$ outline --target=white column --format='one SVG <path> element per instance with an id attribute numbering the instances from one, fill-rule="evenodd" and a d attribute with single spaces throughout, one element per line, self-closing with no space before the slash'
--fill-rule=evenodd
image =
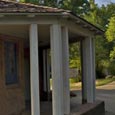
<path id="1" fill-rule="evenodd" d="M 94 51 L 95 53 L 94 48 L 95 50 L 94 46 L 95 47 L 94 43 L 94 39 L 90 37 L 85 38 L 82 42 L 82 73 L 83 81 L 82 79 L 83 83 L 82 81 L 83 85 L 83 92 L 82 90 L 83 96 L 83 100 L 84 98 L 86 102 L 87 100 L 87 103 L 93 103 L 95 100 L 95 57 L 94 53 L 95 55 Z"/>
<path id="2" fill-rule="evenodd" d="M 30 39 L 30 76 L 31 92 L 31 115 L 40 115 L 40 108 L 39 93 L 39 68 L 38 64 L 39 66 L 38 61 L 38 33 L 37 24 L 32 24 L 30 25 L 30 29 L 29 33 L 30 31 L 30 37 L 29 35 Z"/>
<path id="3" fill-rule="evenodd" d="M 81 60 L 82 74 L 82 101 L 83 105 L 85 103 L 87 103 L 87 85 L 86 82 L 87 84 L 86 80 L 87 82 L 86 71 L 86 65 L 87 67 L 86 62 L 86 52 L 87 54 L 85 46 L 85 41 L 81 41 Z"/>
<path id="4" fill-rule="evenodd" d="M 63 65 L 63 81 L 64 95 L 64 114 L 68 115 L 69 113 L 70 115 L 70 94 L 69 79 L 69 50 L 68 35 L 68 28 L 64 27 L 62 29 L 62 51 Z"/>
<path id="5" fill-rule="evenodd" d="M 52 92 L 53 104 L 53 115 L 64 115 L 63 106 L 63 80 L 62 65 L 62 46 L 61 31 L 61 26 L 57 24 L 53 24 L 55 25 L 52 25 L 50 29 L 51 33 L 51 57 L 52 73 L 52 86 L 53 94 Z"/>

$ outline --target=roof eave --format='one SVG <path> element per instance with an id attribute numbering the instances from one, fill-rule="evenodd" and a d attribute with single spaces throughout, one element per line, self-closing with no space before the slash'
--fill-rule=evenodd
<path id="1" fill-rule="evenodd" d="M 61 16 L 63 18 L 69 18 L 74 20 L 76 24 L 78 24 L 82 26 L 84 28 L 88 29 L 90 31 L 94 32 L 96 36 L 97 35 L 104 35 L 104 31 L 92 24 L 80 17 L 75 15 L 71 12 L 15 12 L 17 13 L 10 12 L 4 13 L 6 12 L 1 12 L 0 15 L 0 17 L 3 17 L 8 15 L 11 16 L 11 15 L 18 16 L 22 16 L 33 17 L 34 18 L 36 16 L 45 16 L 43 15 L 48 16 L 53 16 L 51 15 L 56 16 Z"/>
<path id="2" fill-rule="evenodd" d="M 94 25 L 82 18 L 73 14 L 74 13 L 69 13 L 70 18 L 74 19 L 76 23 L 77 24 L 82 25 L 83 28 L 86 28 L 91 31 L 95 33 L 95 35 L 104 35 L 104 31 L 99 28 L 98 27 Z"/>

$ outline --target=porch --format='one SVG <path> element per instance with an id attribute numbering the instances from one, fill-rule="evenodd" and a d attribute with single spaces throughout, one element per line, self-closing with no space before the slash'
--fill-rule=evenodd
<path id="1" fill-rule="evenodd" d="M 77 42 L 81 42 L 82 62 L 83 67 L 82 70 L 83 74 L 82 75 L 83 85 L 82 102 L 85 103 L 94 103 L 95 101 L 95 85 L 94 58 L 94 39 L 91 37 L 86 37 L 82 35 L 78 31 L 74 31 L 70 29 L 65 26 L 61 26 L 61 24 L 51 24 L 53 25 L 45 24 L 26 24 L 18 25 L 13 23 L 13 24 L 4 25 L 0 25 L 1 40 L 1 44 L 5 44 L 6 40 L 9 44 L 9 41 L 18 44 L 18 43 L 21 45 L 17 45 L 19 50 L 14 50 L 17 51 L 19 56 L 17 60 L 19 72 L 19 81 L 14 84 L 6 84 L 6 88 L 9 87 L 11 88 L 5 90 L 8 91 L 13 92 L 8 95 L 10 98 L 8 107 L 10 107 L 10 103 L 14 103 L 19 102 L 23 104 L 23 106 L 22 107 L 16 104 L 17 109 L 21 108 L 20 109 L 20 113 L 22 109 L 25 110 L 25 104 L 24 104 L 26 100 L 30 100 L 31 102 L 31 114 L 34 115 L 38 115 L 42 114 L 45 115 L 46 111 L 47 113 L 55 115 L 70 114 L 70 102 L 69 79 L 69 48 L 69 43 L 77 41 Z M 45 94 L 45 96 L 46 101 L 49 97 L 50 87 L 50 83 L 51 71 L 52 73 L 52 78 L 53 82 L 52 87 L 53 90 L 52 95 L 52 104 L 50 103 L 41 103 L 40 100 L 43 101 L 42 100 Z M 21 93 L 16 95 L 15 93 L 16 93 L 13 89 L 14 88 L 16 89 L 15 90 L 20 89 Z M 49 49 L 51 46 L 51 57 L 49 57 Z M 77 110 L 77 108 L 72 107 L 72 110 Z M 78 107 L 78 104 L 76 102 L 75 107 Z M 30 51 L 28 51 L 24 49 L 28 49 Z M 20 82 L 20 85 L 18 85 L 18 82 Z M 19 95 L 21 95 L 21 101 Z M 15 102 L 13 98 L 13 97 L 15 97 Z M 4 45 L 2 45 L 3 49 Z M 4 47 L 8 47 L 10 46 L 6 46 Z M 30 71 L 29 69 L 30 66 Z M 4 76 L 5 78 L 5 73 Z M 15 107 L 14 110 L 15 112 Z"/>
<path id="2" fill-rule="evenodd" d="M 104 115 L 105 115 L 105 113 L 104 108 L 105 110 L 104 106 L 104 102 L 100 101 L 95 101 L 95 103 L 91 104 L 92 103 L 86 104 L 82 104 L 76 101 L 77 102 L 73 101 L 74 100 L 76 100 L 74 99 L 72 100 L 71 99 L 71 105 L 70 103 L 71 110 L 69 115 L 83 115 L 81 114 L 86 115 L 93 115 L 91 114 L 95 115 L 99 115 L 97 114 Z M 52 102 L 42 102 L 41 101 L 40 106 L 41 104 L 40 115 L 52 115 Z M 31 112 L 29 108 L 28 110 L 27 110 L 22 111 L 22 113 L 18 115 L 31 115 Z"/>
<path id="3" fill-rule="evenodd" d="M 82 96 L 81 103 L 89 104 L 93 104 L 96 102 L 95 97 L 95 65 L 94 36 L 100 34 L 101 32 L 100 30 L 82 19 L 78 17 L 76 18 L 67 12 L 58 10 L 59 12 L 52 14 L 51 13 L 45 15 L 41 13 L 24 13 L 17 15 L 17 12 L 11 15 L 10 13 L 6 14 L 2 14 L 2 17 L 0 17 L 0 49 L 1 55 L 0 60 L 0 64 L 1 86 L 0 84 L 1 91 L 0 96 L 2 100 L 0 103 L 0 115 L 6 115 L 23 114 L 26 108 L 26 103 L 29 99 L 31 105 L 29 109 L 31 108 L 31 115 L 44 115 L 48 113 L 54 115 L 62 115 L 66 114 L 68 115 L 72 113 L 73 109 L 77 112 L 77 107 L 80 107 L 76 101 L 73 106 L 70 102 L 69 76 L 69 43 L 76 42 L 80 42 L 81 46 L 82 74 Z M 42 100 L 49 101 L 50 97 L 49 95 L 50 91 L 50 77 L 52 77 L 52 103 L 42 103 Z M 37 9 L 38 12 L 38 6 Z"/>

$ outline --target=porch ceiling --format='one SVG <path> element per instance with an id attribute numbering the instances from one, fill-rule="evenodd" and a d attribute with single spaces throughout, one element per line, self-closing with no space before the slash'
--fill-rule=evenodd
<path id="1" fill-rule="evenodd" d="M 7 35 L 9 35 L 13 37 L 13 38 L 17 37 L 15 38 L 23 39 L 25 42 L 29 40 L 29 25 L 0 25 L 0 34 Z M 39 42 L 39 46 L 49 46 L 50 42 L 50 26 L 48 25 L 38 25 L 38 32 Z M 80 40 L 78 39 L 82 39 L 83 38 L 73 32 L 69 30 L 69 38 L 70 42 L 74 42 Z"/>

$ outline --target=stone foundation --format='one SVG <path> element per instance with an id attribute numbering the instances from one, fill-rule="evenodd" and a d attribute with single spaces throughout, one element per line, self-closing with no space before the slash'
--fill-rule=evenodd
<path id="1" fill-rule="evenodd" d="M 105 106 L 103 101 L 95 101 L 95 103 L 91 104 L 91 103 L 80 105 L 80 107 L 78 108 L 73 108 L 71 114 L 69 115 L 104 115 L 105 113 Z"/>

